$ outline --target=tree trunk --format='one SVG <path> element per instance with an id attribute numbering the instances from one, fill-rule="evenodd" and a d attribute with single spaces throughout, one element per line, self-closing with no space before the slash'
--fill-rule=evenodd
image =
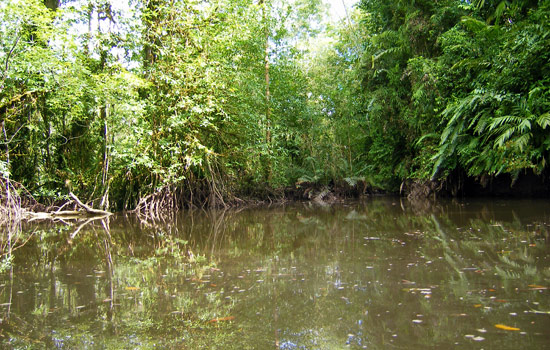
<path id="1" fill-rule="evenodd" d="M 146 6 L 143 16 L 143 21 L 145 25 L 145 31 L 143 34 L 144 39 L 143 52 L 143 65 L 145 72 L 155 63 L 158 54 L 157 49 L 160 44 L 159 40 L 155 32 L 156 29 L 159 25 L 160 19 L 159 8 L 162 2 L 158 0 L 148 0 Z"/>
<path id="2" fill-rule="evenodd" d="M 269 10 L 267 0 L 261 0 L 262 8 L 262 15 L 264 24 L 265 46 L 264 64 L 265 70 L 264 69 L 265 81 L 265 140 L 267 148 L 267 158 L 265 173 L 265 180 L 269 183 L 272 177 L 271 156 L 271 107 L 270 84 L 269 45 L 269 20 L 267 11 Z"/>
<path id="3" fill-rule="evenodd" d="M 269 49 L 269 30 L 267 21 L 265 18 L 265 10 L 266 12 L 265 5 L 264 6 L 265 35 L 265 83 L 266 89 L 265 93 L 266 113 L 266 142 L 269 146 L 271 139 L 271 117 L 270 94 L 270 80 Z"/>

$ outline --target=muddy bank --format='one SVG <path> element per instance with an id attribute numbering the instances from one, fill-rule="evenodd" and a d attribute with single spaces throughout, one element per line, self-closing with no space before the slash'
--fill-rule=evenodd
<path id="1" fill-rule="evenodd" d="M 422 181 L 410 180 L 406 180 L 401 184 L 400 194 L 411 199 L 446 197 L 499 197 L 522 198 L 545 198 L 550 197 L 550 174 L 546 172 L 540 174 L 536 174 L 531 170 L 525 170 L 514 176 L 509 174 L 503 174 L 496 176 L 488 176 L 472 177 L 468 176 L 463 172 L 456 172 L 443 181 L 435 180 Z"/>
<path id="2" fill-rule="evenodd" d="M 360 179 L 354 179 L 353 181 L 349 180 L 343 180 L 325 185 L 312 182 L 298 182 L 295 186 L 285 188 L 284 194 L 284 198 L 288 200 L 295 200 L 299 201 L 308 200 L 319 202 L 332 202 L 343 199 L 350 198 L 358 198 L 367 195 L 384 194 L 384 191 L 374 188 L 365 181 Z"/>

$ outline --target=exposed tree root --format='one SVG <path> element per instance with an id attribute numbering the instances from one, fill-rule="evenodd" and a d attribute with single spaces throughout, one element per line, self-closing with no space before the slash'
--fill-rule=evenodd
<path id="1" fill-rule="evenodd" d="M 177 185 L 167 185 L 141 198 L 135 208 L 132 212 L 149 217 L 155 218 L 165 214 L 186 208 L 226 208 L 244 203 L 244 201 L 236 197 L 231 189 L 226 187 L 227 182 L 223 177 L 222 172 L 216 160 L 214 158 L 207 160 L 203 169 L 204 173 L 198 179 L 193 172 L 189 172 L 185 180 Z"/>
<path id="2" fill-rule="evenodd" d="M 23 216 L 22 202 L 20 196 L 19 196 L 13 183 L 8 179 L 0 178 L 0 185 L 2 186 L 2 190 L 0 193 L 0 224 L 10 224 L 19 222 Z"/>
<path id="3" fill-rule="evenodd" d="M 225 208 L 243 203 L 244 201 L 224 191 L 219 182 L 203 180 L 194 182 L 186 181 L 184 185 L 177 186 L 173 185 L 169 186 L 165 186 L 156 191 L 141 198 L 138 204 L 132 212 L 152 218 L 157 218 L 168 213 L 180 210 L 186 208 Z"/>
<path id="4" fill-rule="evenodd" d="M 0 191 L 0 229 L 2 233 L 0 236 L 0 261 L 5 262 L 5 259 L 11 259 L 12 252 L 25 244 L 30 237 L 24 242 L 21 233 L 21 224 L 23 217 L 22 201 L 16 190 L 14 183 L 8 179 L 1 177 L 0 180 L 0 184 L 2 188 Z"/>
<path id="5" fill-rule="evenodd" d="M 400 191 L 401 196 L 407 196 L 408 200 L 412 200 L 427 199 L 432 197 L 435 199 L 442 189 L 443 183 L 433 180 L 425 181 L 423 182 L 410 180 L 406 180 L 401 184 Z"/>

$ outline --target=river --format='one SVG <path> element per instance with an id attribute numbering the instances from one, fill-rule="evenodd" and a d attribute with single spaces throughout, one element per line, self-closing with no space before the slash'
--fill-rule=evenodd
<path id="1" fill-rule="evenodd" d="M 156 220 L 118 214 L 104 221 L 26 223 L 13 240 L 12 257 L 4 256 L 0 278 L 0 346 L 7 349 L 494 349 L 550 349 L 550 202 L 546 200 L 473 200 L 414 203 L 398 198 L 383 197 L 323 206 L 307 203 L 221 211 L 187 211 Z M 6 251 L 6 237 L 1 242 Z"/>

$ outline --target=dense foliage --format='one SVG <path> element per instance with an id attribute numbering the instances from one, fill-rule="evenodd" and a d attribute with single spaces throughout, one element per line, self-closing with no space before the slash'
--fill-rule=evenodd
<path id="1" fill-rule="evenodd" d="M 133 208 L 143 199 L 163 189 L 174 192 L 179 190 L 190 201 L 218 203 L 239 191 L 282 187 L 292 182 L 288 176 L 303 131 L 298 123 L 306 118 L 305 76 L 299 66 L 301 52 L 295 48 L 295 33 L 308 37 L 321 3 L 313 1 L 296 1 L 288 3 L 240 1 L 187 2 L 179 1 L 134 1 L 131 8 L 119 9 L 110 1 L 74 1 L 47 7 L 39 0 L 13 1 L 0 5 L 2 29 L 2 86 L 1 105 L 3 140 L 2 168 L 4 175 L 22 183 L 37 199 L 57 198 L 72 189 L 103 207 Z"/>
<path id="2" fill-rule="evenodd" d="M 461 171 L 470 176 L 494 176 L 505 172 L 517 177 L 520 171 L 529 169 L 541 175 L 547 168 L 550 146 L 548 134 L 550 97 L 549 92 L 550 46 L 549 27 L 550 3 L 546 1 L 480 1 L 473 3 L 465 1 L 425 1 L 386 3 L 378 1 L 363 0 L 360 5 L 365 14 L 365 23 L 373 37 L 368 39 L 363 62 L 367 120 L 374 132 L 369 135 L 368 162 L 376 173 L 395 181 L 410 177 L 417 179 L 446 178 L 454 172 Z"/>
<path id="3" fill-rule="evenodd" d="M 1 140 L 0 169 L 3 178 L 19 183 L 43 203 L 64 196 L 71 190 L 102 208 L 131 209 L 170 197 L 164 204 L 174 207 L 193 203 L 222 204 L 240 194 L 266 197 L 279 194 L 281 189 L 306 183 L 355 185 L 360 181 L 388 190 L 396 190 L 404 179 L 450 179 L 457 171 L 476 178 L 510 173 L 514 178 L 527 169 L 542 177 L 548 177 L 550 106 L 550 1 L 396 1 L 362 0 L 339 24 L 324 21 L 325 6 L 318 0 L 226 0 L 198 1 L 132 0 L 127 5 L 107 0 L 44 1 L 34 0 L 8 0 L 0 4 L 0 98 Z"/>

